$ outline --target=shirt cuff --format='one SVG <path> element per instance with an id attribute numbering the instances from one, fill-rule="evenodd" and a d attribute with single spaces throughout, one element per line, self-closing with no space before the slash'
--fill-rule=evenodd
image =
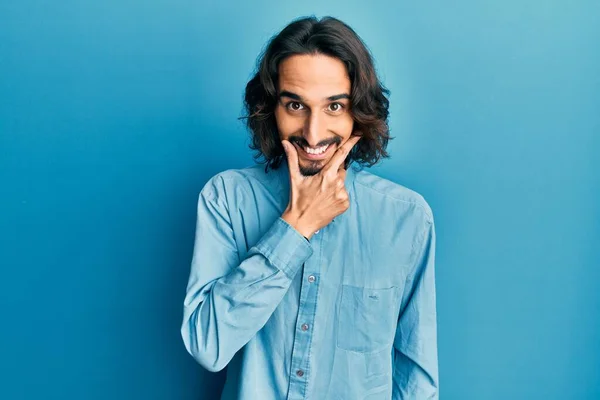
<path id="1" fill-rule="evenodd" d="M 257 250 L 265 256 L 274 265 L 281 270 L 291 279 L 295 276 L 298 271 L 303 264 L 313 253 L 313 249 L 308 240 L 282 218 L 279 217 L 256 245 Z"/>

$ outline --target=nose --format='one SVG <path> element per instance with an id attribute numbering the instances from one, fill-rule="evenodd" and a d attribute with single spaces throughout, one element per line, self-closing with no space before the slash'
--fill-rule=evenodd
<path id="1" fill-rule="evenodd" d="M 318 146 L 319 142 L 326 138 L 325 134 L 326 130 L 324 118 L 318 113 L 314 112 L 309 115 L 305 120 L 304 135 L 305 140 L 308 142 L 309 146 L 314 147 Z"/>

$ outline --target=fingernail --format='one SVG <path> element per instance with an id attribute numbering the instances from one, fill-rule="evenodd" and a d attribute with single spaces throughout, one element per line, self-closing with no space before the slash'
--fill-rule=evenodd
<path id="1" fill-rule="evenodd" d="M 286 144 L 283 142 L 282 141 L 282 145 L 283 147 L 285 152 L 287 153 L 288 149 Z"/>

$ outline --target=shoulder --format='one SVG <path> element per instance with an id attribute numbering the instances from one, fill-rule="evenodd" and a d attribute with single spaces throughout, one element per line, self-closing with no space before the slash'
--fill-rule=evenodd
<path id="1" fill-rule="evenodd" d="M 233 169 L 227 169 L 216 174 L 209 179 L 202 188 L 201 193 L 207 196 L 215 196 L 224 195 L 233 191 L 239 190 L 246 191 L 255 185 L 265 185 L 273 179 L 274 172 L 265 173 L 264 165 L 256 164 L 248 167 Z"/>
<path id="2" fill-rule="evenodd" d="M 431 207 L 422 195 L 414 190 L 400 184 L 374 174 L 363 169 L 363 170 L 356 172 L 355 184 L 356 190 L 368 196 L 378 198 L 382 201 L 394 203 L 401 208 L 409 208 L 417 212 L 422 213 L 423 218 L 428 222 L 433 222 L 433 213 Z"/>

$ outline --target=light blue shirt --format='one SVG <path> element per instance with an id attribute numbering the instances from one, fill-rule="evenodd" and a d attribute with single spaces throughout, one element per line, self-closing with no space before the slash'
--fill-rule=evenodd
<path id="1" fill-rule="evenodd" d="M 351 206 L 308 240 L 281 218 L 289 200 L 289 173 L 285 158 L 280 168 L 266 173 L 263 165 L 221 172 L 209 180 L 199 194 L 196 235 L 181 332 L 187 350 L 202 366 L 211 371 L 219 371 L 227 366 L 227 377 L 221 399 L 259 400 L 300 399 L 324 400 L 379 399 L 438 399 L 438 372 L 434 265 L 435 235 L 432 211 L 422 196 L 402 186 L 363 170 L 348 169 L 345 182 Z"/>

